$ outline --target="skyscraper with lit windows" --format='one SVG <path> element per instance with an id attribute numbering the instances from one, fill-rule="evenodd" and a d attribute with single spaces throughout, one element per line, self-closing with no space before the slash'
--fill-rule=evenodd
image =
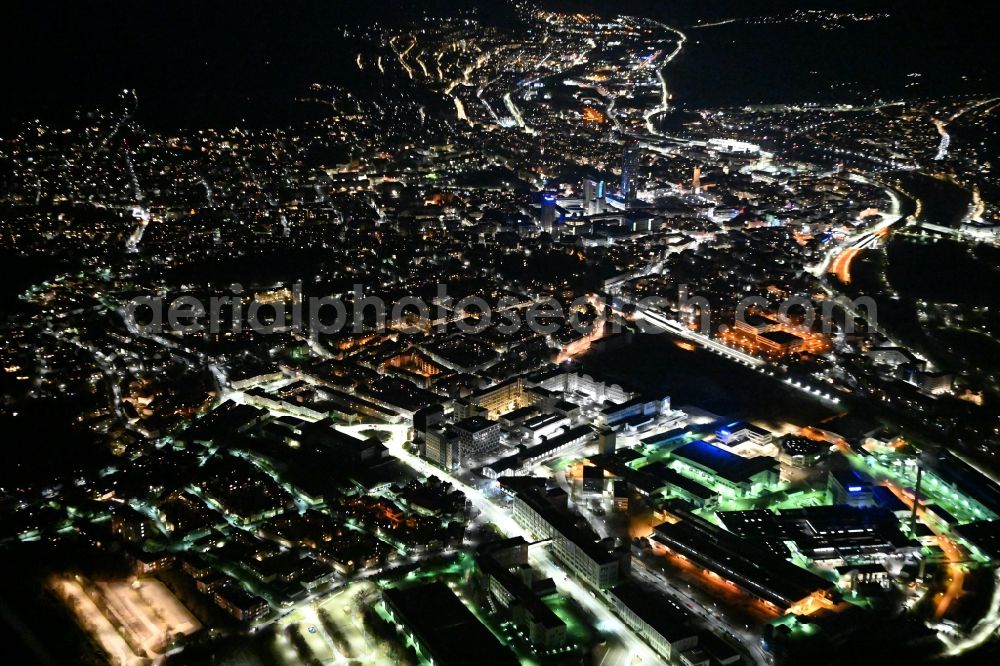
<path id="1" fill-rule="evenodd" d="M 638 142 L 633 141 L 625 144 L 623 155 L 621 183 L 620 193 L 623 200 L 627 204 L 636 199 L 636 180 L 639 167 L 640 149 Z"/>

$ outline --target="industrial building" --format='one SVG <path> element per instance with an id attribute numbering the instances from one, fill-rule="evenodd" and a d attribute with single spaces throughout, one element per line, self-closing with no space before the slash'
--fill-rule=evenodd
<path id="1" fill-rule="evenodd" d="M 766 547 L 774 553 L 788 557 L 792 554 L 786 544 L 791 544 L 795 551 L 812 561 L 835 565 L 882 560 L 889 556 L 915 555 L 919 550 L 919 544 L 905 537 L 900 530 L 898 519 L 891 511 L 877 507 L 857 507 L 846 505 L 834 505 L 772 511 L 768 510 L 729 511 L 716 514 L 725 528 L 746 539 Z"/>
<path id="2" fill-rule="evenodd" d="M 384 591 L 382 597 L 383 609 L 395 623 L 402 626 L 403 630 L 412 641 L 419 655 L 433 664 L 444 666 L 466 666 L 471 663 L 508 664 L 512 666 L 518 663 L 515 655 L 502 644 L 473 614 L 442 581 L 405 589 L 392 588 Z"/>
<path id="3" fill-rule="evenodd" d="M 922 461 L 924 465 L 925 482 L 960 495 L 969 502 L 971 511 L 979 520 L 990 520 L 1000 518 L 1000 486 L 984 474 L 957 456 L 947 451 L 942 450 L 933 455 L 925 456 Z"/>
<path id="4" fill-rule="evenodd" d="M 597 424 L 612 427 L 618 426 L 631 419 L 638 419 L 642 421 L 650 421 L 670 411 L 670 397 L 653 398 L 638 396 L 622 403 L 609 406 L 603 409 L 598 416 Z"/>
<path id="5" fill-rule="evenodd" d="M 590 425 L 583 425 L 572 428 L 532 446 L 524 448 L 517 453 L 500 459 L 483 467 L 480 473 L 489 478 L 496 479 L 502 476 L 517 476 L 524 472 L 532 466 L 546 459 L 554 457 L 567 450 L 584 443 L 594 438 L 596 433 Z"/>
<path id="6" fill-rule="evenodd" d="M 766 457 L 744 458 L 705 441 L 699 440 L 684 445 L 671 452 L 672 466 L 686 475 L 690 476 L 707 486 L 717 489 L 719 494 L 734 497 L 745 497 L 760 493 L 776 483 L 778 479 L 777 463 L 774 459 Z"/>
<path id="7" fill-rule="evenodd" d="M 712 524 L 694 514 L 682 503 L 673 503 L 668 509 L 673 519 L 656 527 L 650 539 L 654 549 L 673 553 L 733 584 L 746 593 L 778 611 L 785 612 L 804 607 L 813 599 L 820 601 L 826 599 L 833 588 L 834 584 L 735 534 Z"/>
<path id="8" fill-rule="evenodd" d="M 765 429 L 748 423 L 744 421 L 735 421 L 717 429 L 716 434 L 719 441 L 731 447 L 737 446 L 742 443 L 750 443 L 762 447 L 772 443 L 772 434 Z"/>

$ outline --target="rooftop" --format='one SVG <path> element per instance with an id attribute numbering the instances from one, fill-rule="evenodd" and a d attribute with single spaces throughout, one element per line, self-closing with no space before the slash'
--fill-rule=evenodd
<path id="1" fill-rule="evenodd" d="M 735 483 L 741 483 L 749 481 L 753 476 L 775 467 L 775 461 L 769 457 L 744 458 L 702 440 L 698 440 L 681 446 L 672 452 L 672 456 L 684 459 L 706 469 L 710 470 L 719 476 Z"/>
<path id="2" fill-rule="evenodd" d="M 728 580 L 779 608 L 786 608 L 818 591 L 826 591 L 833 587 L 832 583 L 775 555 L 745 539 L 714 525 L 686 511 L 682 511 L 683 519 L 675 523 L 665 523 L 655 527 L 653 539 Z"/>
<path id="3" fill-rule="evenodd" d="M 399 615 L 398 620 L 410 629 L 435 660 L 445 666 L 465 666 L 473 663 L 508 664 L 514 665 L 518 663 L 514 656 L 472 613 L 444 583 L 436 582 L 405 589 L 389 589 L 384 592 L 385 601 Z"/>
<path id="4" fill-rule="evenodd" d="M 689 624 L 691 617 L 680 605 L 665 597 L 651 594 L 632 581 L 611 588 L 610 593 L 637 616 L 641 620 L 669 642 L 673 643 L 696 634 Z"/>

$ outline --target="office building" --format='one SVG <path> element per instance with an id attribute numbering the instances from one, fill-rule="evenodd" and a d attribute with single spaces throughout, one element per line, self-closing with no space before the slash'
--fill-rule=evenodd
<path id="1" fill-rule="evenodd" d="M 623 428 L 630 420 L 635 420 L 635 424 L 650 422 L 661 416 L 670 412 L 670 400 L 669 396 L 654 398 L 639 396 L 618 404 L 611 405 L 601 410 L 597 420 L 598 424 L 602 426 Z M 677 412 L 678 418 L 683 417 L 683 413 Z"/>
<path id="2" fill-rule="evenodd" d="M 524 421 L 520 428 L 520 434 L 531 442 L 536 443 L 545 438 L 547 438 L 569 426 L 570 420 L 557 414 L 540 414 Z"/>
<path id="3" fill-rule="evenodd" d="M 602 214 L 605 209 L 605 185 L 604 181 L 599 181 L 589 178 L 583 179 L 583 201 L 584 213 L 589 216 Z"/>
<path id="4" fill-rule="evenodd" d="M 731 447 L 744 443 L 749 443 L 761 447 L 769 445 L 772 441 L 772 433 L 762 428 L 755 426 L 744 421 L 734 421 L 716 430 L 716 437 L 723 443 Z"/>
<path id="5" fill-rule="evenodd" d="M 819 441 L 795 435 L 788 435 L 780 440 L 778 460 L 784 465 L 800 468 L 814 467 L 830 456 L 831 443 L 824 441 Z"/>
<path id="6" fill-rule="evenodd" d="M 532 467 L 544 461 L 555 457 L 572 448 L 586 443 L 595 438 L 595 431 L 591 426 L 584 425 L 569 429 L 562 433 L 548 438 L 533 446 L 525 447 L 516 454 L 502 458 L 482 468 L 481 473 L 488 478 L 496 479 L 502 476 L 518 476 L 524 474 Z"/>
<path id="7" fill-rule="evenodd" d="M 539 648 L 552 649 L 564 646 L 566 639 L 566 625 L 541 598 L 558 592 L 552 579 L 541 579 L 528 564 L 528 544 L 521 536 L 508 539 L 484 544 L 477 549 L 476 560 L 477 569 L 482 587 L 496 604 L 510 612 L 514 622 L 525 630 L 532 644 Z"/>
<path id="8" fill-rule="evenodd" d="M 621 181 L 620 194 L 622 199 L 626 205 L 636 200 L 638 173 L 640 166 L 641 151 L 638 142 L 632 141 L 625 144 L 623 152 Z"/>
<path id="9" fill-rule="evenodd" d="M 609 598 L 616 612 L 626 624 L 642 638 L 649 646 L 666 660 L 676 659 L 679 653 L 696 647 L 698 643 L 698 633 L 690 624 L 691 616 L 684 608 L 672 600 L 662 596 L 650 594 L 633 582 L 627 582 L 611 588 Z"/>
<path id="10" fill-rule="evenodd" d="M 504 489 L 514 497 L 513 519 L 535 539 L 551 539 L 553 552 L 576 575 L 595 588 L 604 589 L 616 585 L 627 567 L 629 554 L 613 552 L 599 542 L 595 535 L 578 527 L 573 516 L 567 511 L 568 499 L 566 492 L 558 488 L 545 489 L 544 479 L 529 477 L 512 478 L 504 477 L 499 480 Z"/>
<path id="11" fill-rule="evenodd" d="M 540 217 L 542 231 L 551 234 L 555 230 L 557 215 L 557 196 L 553 193 L 543 193 L 541 197 Z"/>
<path id="12" fill-rule="evenodd" d="M 455 430 L 446 426 L 433 426 L 424 433 L 424 456 L 443 469 L 450 471 L 456 471 L 461 465 L 461 452 L 459 435 Z"/>
<path id="13" fill-rule="evenodd" d="M 575 372 L 555 371 L 539 375 L 533 376 L 530 381 L 534 391 L 541 389 L 561 393 L 569 399 L 576 401 L 583 398 L 597 404 L 608 402 L 619 404 L 627 401 L 634 396 L 617 384 L 611 384 L 596 380 L 592 376 Z"/>
<path id="14" fill-rule="evenodd" d="M 452 427 L 458 438 L 461 454 L 463 460 L 487 455 L 495 451 L 500 445 L 500 426 L 498 422 L 487 419 L 481 416 L 471 416 L 456 422 Z"/>
<path id="15" fill-rule="evenodd" d="M 872 481 L 854 469 L 833 470 L 829 473 L 827 486 L 832 503 L 857 507 L 875 506 Z"/>

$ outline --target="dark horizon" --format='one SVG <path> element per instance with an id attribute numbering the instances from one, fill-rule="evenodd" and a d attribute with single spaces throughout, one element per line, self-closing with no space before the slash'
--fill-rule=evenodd
<path id="1" fill-rule="evenodd" d="M 262 0 L 227 2 L 134 3 L 125 9 L 113 2 L 74 4 L 46 1 L 5 5 L 5 24 L 17 27 L 3 45 L 9 110 L 6 122 L 44 121 L 67 122 L 78 111 L 114 108 L 122 88 L 136 89 L 140 96 L 140 120 L 162 130 L 222 126 L 276 127 L 318 117 L 317 111 L 293 102 L 314 82 L 366 89 L 369 85 L 348 62 L 354 53 L 367 47 L 360 35 L 374 25 L 402 27 L 418 17 L 470 11 L 488 22 L 503 26 L 512 20 L 512 12 L 502 4 L 476 1 L 457 5 L 441 0 L 386 12 L 380 5 L 348 4 L 317 0 L 276 5 Z M 1000 76 L 989 55 L 990 23 L 984 6 L 955 8 L 937 0 L 914 2 L 796 2 L 778 2 L 778 14 L 798 6 L 889 12 L 891 19 L 844 40 L 838 30 L 791 31 L 780 26 L 756 26 L 722 26 L 691 33 L 706 44 L 692 46 L 675 67 L 679 104 L 693 109 L 750 103 L 783 103 L 800 99 L 804 90 L 817 102 L 856 101 L 877 97 L 918 99 L 939 94 L 980 94 L 1000 91 Z M 614 7 L 593 1 L 561 0 L 550 7 L 607 14 L 633 13 L 693 26 L 736 16 L 756 16 L 775 11 L 745 3 L 689 0 L 666 4 L 632 0 Z M 917 69 L 926 77 L 917 88 L 906 89 L 905 74 Z"/>

